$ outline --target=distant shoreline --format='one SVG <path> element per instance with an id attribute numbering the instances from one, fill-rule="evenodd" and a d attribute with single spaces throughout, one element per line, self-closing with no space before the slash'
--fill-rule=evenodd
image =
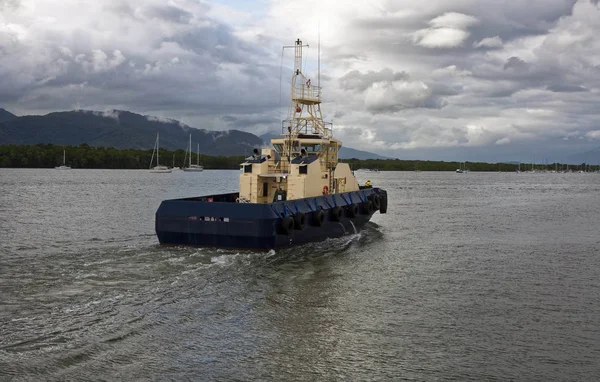
<path id="1" fill-rule="evenodd" d="M 62 164 L 63 149 L 66 153 L 66 164 L 75 169 L 120 169 L 141 170 L 148 169 L 152 158 L 152 150 L 120 149 L 109 147 L 95 147 L 84 144 L 77 146 L 62 146 L 50 144 L 38 144 L 36 145 L 0 145 L 0 168 L 52 168 Z M 340 162 L 349 163 L 354 171 L 362 170 L 366 173 L 380 171 L 404 171 L 408 172 L 445 171 L 455 171 L 460 168 L 465 168 L 472 172 L 515 172 L 520 168 L 518 163 L 457 162 L 390 159 L 340 159 Z M 200 154 L 200 163 L 208 170 L 239 170 L 239 164 L 244 161 L 244 156 L 212 156 Z M 599 171 L 600 165 L 571 165 L 556 163 L 539 165 L 521 162 L 520 167 L 521 171 L 528 171 L 532 169 L 539 171 L 569 170 L 576 171 L 584 170 Z M 161 164 L 171 167 L 184 167 L 185 150 L 171 150 L 160 149 Z"/>

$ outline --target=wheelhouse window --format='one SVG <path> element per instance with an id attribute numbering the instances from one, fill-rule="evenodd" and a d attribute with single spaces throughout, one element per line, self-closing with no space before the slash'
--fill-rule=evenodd
<path id="1" fill-rule="evenodd" d="M 311 145 L 304 145 L 301 147 L 305 149 L 307 153 L 316 153 L 320 152 L 321 148 L 321 145 L 319 144 L 315 144 Z"/>

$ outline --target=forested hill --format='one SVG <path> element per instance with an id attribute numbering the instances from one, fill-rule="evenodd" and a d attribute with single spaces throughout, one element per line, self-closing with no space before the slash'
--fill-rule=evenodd
<path id="1" fill-rule="evenodd" d="M 146 116 L 126 111 L 112 110 L 103 112 L 84 110 L 57 112 L 44 115 L 35 115 L 18 117 L 3 109 L 0 109 L 0 144 L 30 145 L 48 144 L 77 146 L 83 144 L 95 147 L 112 147 L 122 149 L 151 149 L 154 145 L 156 134 L 160 133 L 160 147 L 171 150 L 184 149 L 188 146 L 189 134 L 192 135 L 194 153 L 199 148 L 200 153 L 208 155 L 243 155 L 270 143 L 270 138 L 260 137 L 240 130 L 214 131 L 193 128 L 178 121 L 159 117 Z M 357 150 L 343 146 L 340 152 L 340 158 L 377 159 L 386 159 L 376 154 Z"/>
<path id="2" fill-rule="evenodd" d="M 184 149 L 188 146 L 189 134 L 192 133 L 193 149 L 194 153 L 199 143 L 201 153 L 209 155 L 242 155 L 263 144 L 262 140 L 253 134 L 237 130 L 213 131 L 193 128 L 174 120 L 141 115 L 125 111 L 114 110 L 105 112 L 87 111 L 78 111 L 56 112 L 41 116 L 26 116 L 9 118 L 0 124 L 0 142 L 4 144 L 27 145 L 48 144 L 76 146 L 82 144 L 100 147 L 112 147 L 122 149 L 152 149 L 158 132 L 160 136 L 160 147 L 171 150 Z"/>
<path id="3" fill-rule="evenodd" d="M 4 109 L 0 108 L 0 123 L 8 121 L 13 119 L 17 117 L 13 114 L 9 112 Z"/>

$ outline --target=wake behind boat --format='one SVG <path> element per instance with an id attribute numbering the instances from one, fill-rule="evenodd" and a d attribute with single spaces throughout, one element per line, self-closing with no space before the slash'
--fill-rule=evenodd
<path id="1" fill-rule="evenodd" d="M 242 162 L 239 183 L 239 192 L 209 195 L 163 201 L 156 212 L 155 227 L 160 244 L 178 244 L 196 246 L 265 250 L 318 241 L 354 233 L 365 225 L 376 210 L 386 214 L 388 200 L 386 191 L 379 188 L 359 185 L 348 164 L 337 162 L 341 142 L 333 138 L 331 124 L 323 121 L 321 110 L 321 87 L 311 85 L 311 81 L 301 72 L 303 43 L 298 39 L 293 46 L 295 53 L 290 116 L 283 123 L 281 136 L 271 139 L 272 148 L 254 149 L 254 154 Z"/>

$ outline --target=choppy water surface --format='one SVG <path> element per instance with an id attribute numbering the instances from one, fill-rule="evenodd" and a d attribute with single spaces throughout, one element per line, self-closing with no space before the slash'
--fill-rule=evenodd
<path id="1" fill-rule="evenodd" d="M 375 185 L 386 188 L 390 196 L 388 215 L 375 214 L 368 228 L 356 235 L 291 249 L 261 253 L 159 246 L 154 235 L 154 212 L 162 199 L 236 190 L 238 171 L 206 171 L 202 173 L 151 174 L 146 171 L 40 170 L 0 169 L 0 379 L 212 380 L 596 380 L 600 372 L 600 174 L 356 173 L 362 182 L 368 176 Z"/>

